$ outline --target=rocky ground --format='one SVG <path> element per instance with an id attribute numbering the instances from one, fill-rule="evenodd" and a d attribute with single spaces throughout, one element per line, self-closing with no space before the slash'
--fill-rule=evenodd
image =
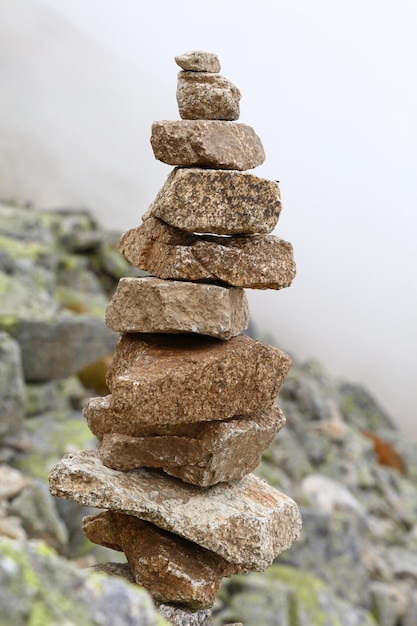
<path id="1" fill-rule="evenodd" d="M 116 554 L 88 543 L 81 530 L 81 517 L 92 512 L 73 503 L 51 497 L 47 485 L 48 468 L 67 452 L 96 445 L 80 410 L 89 396 L 106 393 L 104 375 L 117 336 L 104 325 L 104 310 L 119 278 L 136 273 L 117 251 L 118 235 L 102 231 L 87 212 L 70 209 L 48 213 L 2 203 L 0 207 L 0 606 L 4 626 L 52 624 L 103 625 L 164 624 L 163 618 L 153 609 L 149 596 L 136 586 L 86 570 L 93 563 L 119 559 Z M 265 573 L 237 576 L 225 580 L 214 608 L 214 626 L 243 621 L 245 626 L 372 626 L 415 626 L 417 622 L 417 443 L 405 437 L 363 387 L 333 378 L 317 361 L 298 363 L 296 358 L 278 399 L 288 421 L 265 455 L 256 473 L 297 501 L 302 512 L 304 526 L 300 542 L 281 555 Z M 192 624 L 210 624 L 207 616 L 196 616 Z M 176 616 L 165 612 L 173 624 Z"/>

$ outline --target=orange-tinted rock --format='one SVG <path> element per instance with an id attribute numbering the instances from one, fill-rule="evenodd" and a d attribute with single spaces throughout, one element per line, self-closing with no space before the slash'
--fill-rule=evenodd
<path id="1" fill-rule="evenodd" d="M 119 432 L 128 415 L 131 423 L 177 423 L 222 420 L 238 415 L 249 415 L 256 410 L 272 406 L 291 364 L 290 357 L 278 349 L 240 334 L 226 342 L 201 336 L 189 335 L 160 335 L 124 334 L 119 339 L 113 360 L 108 372 L 107 383 L 112 395 L 110 408 L 114 411 L 115 432 Z"/>
<path id="2" fill-rule="evenodd" d="M 178 75 L 176 96 L 179 112 L 182 119 L 192 120 L 196 119 L 217 120 L 238 120 L 240 113 L 239 103 L 241 98 L 240 90 L 230 81 L 226 78 L 217 74 L 205 72 L 185 71 L 180 71 Z"/>
<path id="3" fill-rule="evenodd" d="M 216 73 L 220 72 L 221 67 L 219 59 L 216 54 L 203 51 L 191 51 L 175 57 L 175 62 L 184 70 Z"/>
<path id="4" fill-rule="evenodd" d="M 132 333 L 192 333 L 211 336 L 227 340 L 243 331 L 248 325 L 249 313 L 247 300 L 243 289 L 208 284 L 179 281 L 167 281 L 151 277 L 141 278 L 122 278 L 113 297 L 106 310 L 106 324 L 112 331 Z"/>
<path id="5" fill-rule="evenodd" d="M 84 517 L 83 522 L 83 530 L 90 541 L 106 547 L 124 552 L 129 564 L 136 583 L 145 587 L 156 601 L 166 603 L 178 603 L 196 609 L 204 608 L 212 606 L 223 576 L 239 572 L 239 567 L 233 565 L 215 553 L 133 516 L 111 511 L 107 511 L 96 516 Z"/>
<path id="6" fill-rule="evenodd" d="M 150 467 L 161 468 L 167 473 L 189 483 L 205 487 L 221 482 L 239 479 L 256 468 L 260 461 L 262 453 L 270 444 L 276 434 L 285 423 L 285 418 L 277 406 L 269 409 L 256 412 L 248 418 L 240 418 L 217 422 L 204 422 L 198 437 L 161 434 L 153 437 L 134 437 L 117 433 L 104 434 L 99 450 L 99 455 L 102 462 L 113 469 L 126 470 L 142 467 Z"/>
<path id="7" fill-rule="evenodd" d="M 142 468 L 125 472 L 113 470 L 103 465 L 94 450 L 67 455 L 51 469 L 49 482 L 52 495 L 63 497 L 88 506 L 123 512 L 151 522 L 159 527 L 181 536 L 221 556 L 228 561 L 245 569 L 261 570 L 268 566 L 279 553 L 287 549 L 299 536 L 301 525 L 300 513 L 294 501 L 251 473 L 240 480 L 216 485 L 202 489 L 185 483 L 164 473 Z"/>
<path id="8" fill-rule="evenodd" d="M 216 281 L 243 288 L 270 289 L 280 289 L 290 286 L 296 272 L 292 244 L 272 235 L 257 235 L 225 237 L 194 235 L 170 226 L 161 220 L 152 217 L 145 220 L 142 225 L 123 234 L 120 241 L 120 250 L 133 265 L 162 279 L 197 281 Z"/>
<path id="9" fill-rule="evenodd" d="M 271 232 L 276 225 L 281 209 L 280 189 L 277 183 L 248 173 L 231 170 L 219 170 L 196 168 L 174 168 L 145 215 L 145 217 L 155 216 L 174 227 L 193 233 L 211 233 L 223 235 L 244 234 L 261 234 Z"/>
<path id="10" fill-rule="evenodd" d="M 265 161 L 265 153 L 261 142 L 252 127 L 237 123 L 213 120 L 181 120 L 179 121 L 159 121 L 153 123 L 152 128 L 151 142 L 155 158 L 167 164 L 179 166 L 195 166 L 231 170 L 245 170 L 257 167 Z"/>

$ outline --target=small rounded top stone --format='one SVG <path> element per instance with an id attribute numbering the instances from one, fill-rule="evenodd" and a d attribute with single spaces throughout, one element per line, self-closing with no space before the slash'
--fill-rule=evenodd
<path id="1" fill-rule="evenodd" d="M 220 62 L 216 54 L 202 51 L 191 51 L 175 57 L 176 62 L 183 70 L 214 73 L 220 72 L 221 67 Z"/>

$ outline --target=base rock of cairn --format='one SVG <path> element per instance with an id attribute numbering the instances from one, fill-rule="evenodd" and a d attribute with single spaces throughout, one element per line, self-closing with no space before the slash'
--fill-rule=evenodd
<path id="1" fill-rule="evenodd" d="M 252 570 L 262 571 L 298 538 L 302 521 L 296 503 L 252 474 L 262 454 L 285 423 L 285 417 L 274 403 L 292 362 L 283 351 L 241 334 L 248 326 L 248 305 L 243 288 L 280 289 L 290 285 L 295 275 L 292 245 L 272 235 L 282 207 L 278 184 L 245 171 L 262 163 L 265 157 L 261 142 L 251 127 L 235 122 L 239 116 L 240 91 L 220 74 L 220 62 L 215 54 L 196 51 L 175 58 L 179 67 L 177 98 L 181 120 L 153 123 L 151 142 L 156 158 L 175 167 L 138 226 L 121 236 L 120 250 L 132 264 L 151 275 L 143 278 L 122 278 L 105 315 L 109 329 L 121 333 L 107 378 L 110 395 L 89 400 L 84 410 L 88 425 L 98 440 L 97 450 L 66 455 L 50 472 L 51 494 L 105 510 L 83 520 L 83 531 L 91 541 L 124 553 L 128 563 L 96 566 L 109 574 L 121 575 L 147 588 L 163 614 L 175 624 L 211 624 L 210 612 L 223 577 Z"/>

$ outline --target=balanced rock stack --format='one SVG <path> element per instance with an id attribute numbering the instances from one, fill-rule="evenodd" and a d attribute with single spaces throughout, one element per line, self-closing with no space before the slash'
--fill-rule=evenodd
<path id="1" fill-rule="evenodd" d="M 142 225 L 123 234 L 119 249 L 133 265 L 151 274 L 142 278 L 122 278 L 105 316 L 108 327 L 121 334 L 108 375 L 109 396 L 90 399 L 84 410 L 89 427 L 99 440 L 97 450 L 67 455 L 50 472 L 51 493 L 106 510 L 83 521 L 84 532 L 91 541 L 125 552 L 133 580 L 147 588 L 157 602 L 190 611 L 210 611 L 223 576 L 250 570 L 263 570 L 298 537 L 302 520 L 295 502 L 252 474 L 262 454 L 286 420 L 274 402 L 290 366 L 290 358 L 278 349 L 242 334 L 248 323 L 248 307 L 244 288 L 279 289 L 290 285 L 295 273 L 291 244 L 269 234 L 276 225 L 281 207 L 279 185 L 244 171 L 262 164 L 265 157 L 261 142 L 251 127 L 238 123 L 240 91 L 219 73 L 220 65 L 216 54 L 193 52 L 175 58 L 180 68 L 177 96 L 181 120 L 154 122 L 151 141 L 156 158 L 175 167 L 144 217 Z"/>

